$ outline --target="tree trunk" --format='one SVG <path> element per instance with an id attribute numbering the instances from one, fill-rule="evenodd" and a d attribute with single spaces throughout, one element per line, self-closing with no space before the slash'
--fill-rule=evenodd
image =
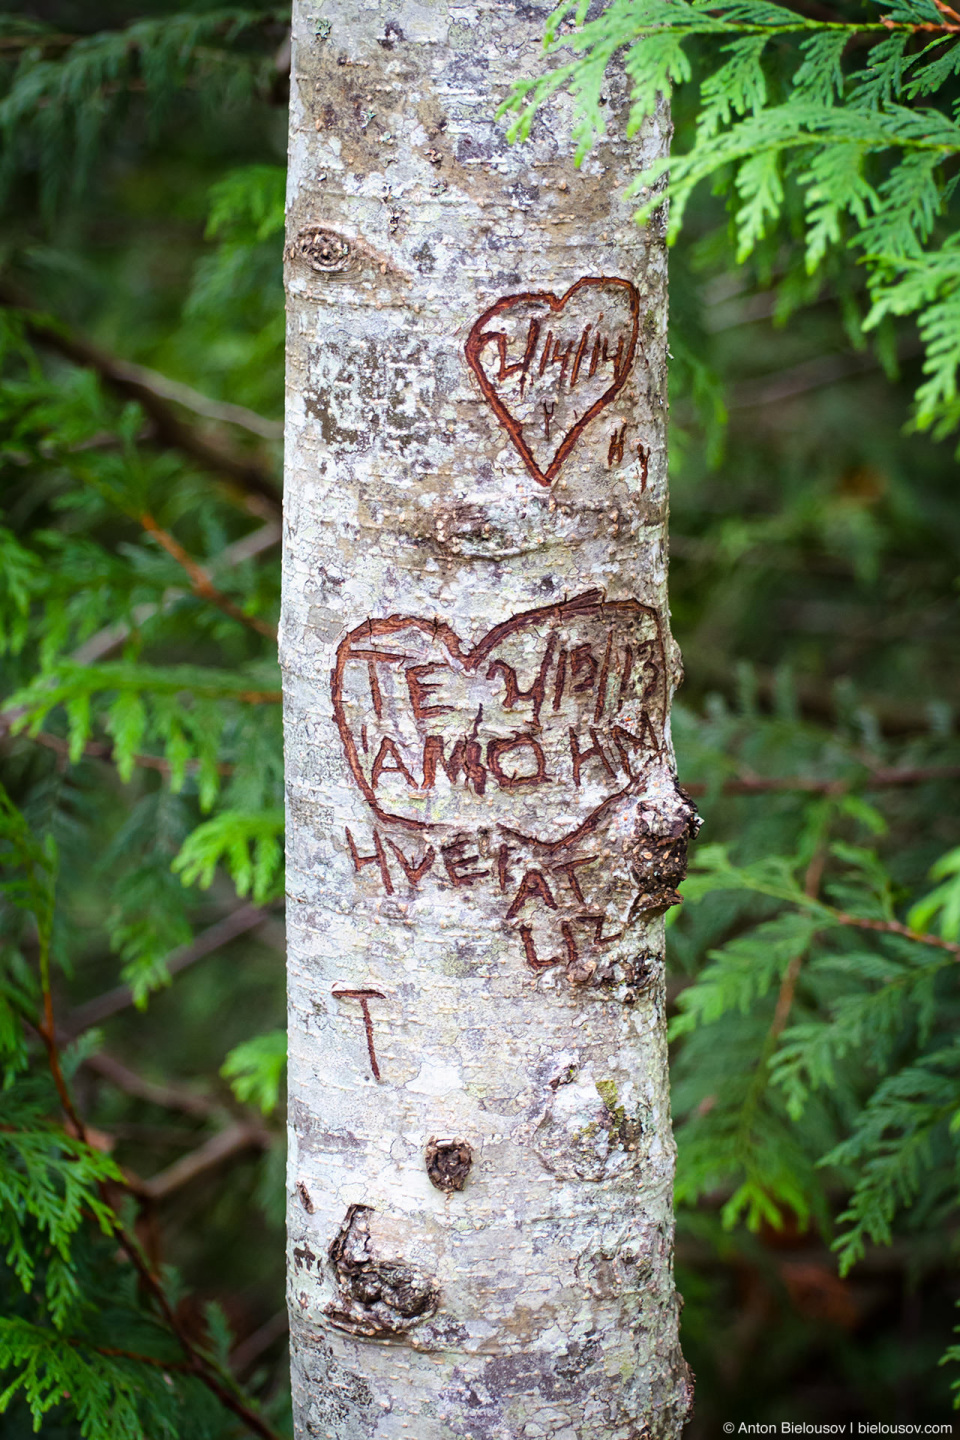
<path id="1" fill-rule="evenodd" d="M 663 911 L 675 901 L 694 813 L 676 786 L 667 711 L 680 671 L 666 611 L 665 256 L 661 226 L 640 231 L 622 194 L 631 174 L 668 144 L 665 110 L 626 143 L 624 85 L 610 81 L 611 138 L 574 170 L 567 99 L 551 101 L 527 142 L 510 147 L 494 111 L 517 77 L 537 72 L 546 9 L 488 0 L 483 6 L 300 0 L 294 6 L 288 247 L 289 362 L 283 658 L 287 722 L 290 1051 L 289 1290 L 297 1436 L 621 1440 L 678 1434 L 691 1389 L 679 1348 L 672 1271 L 672 1147 L 664 1024 Z"/>

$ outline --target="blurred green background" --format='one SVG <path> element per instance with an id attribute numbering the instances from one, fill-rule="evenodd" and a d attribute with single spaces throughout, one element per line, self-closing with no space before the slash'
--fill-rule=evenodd
<path id="1" fill-rule="evenodd" d="M 208 27 L 178 33 L 167 0 L 49 0 L 5 7 L 0 18 L 0 123 L 4 138 L 0 298 L 6 308 L 0 408 L 0 525 L 38 559 L 21 604 L 7 568 L 6 616 L 27 630 L 2 656 L 4 695 L 30 687 L 51 664 L 72 692 L 42 723 L 46 740 L 4 730 L 1 778 L 36 830 L 59 844 L 57 1011 L 71 1058 L 77 1102 L 102 1144 L 139 1185 L 137 1230 L 149 1255 L 181 1273 L 183 1321 L 202 1334 L 207 1301 L 223 1308 L 233 1369 L 283 1430 L 288 1424 L 283 1258 L 283 1108 L 257 1107 L 279 1070 L 275 1033 L 284 1027 L 283 913 L 275 849 L 282 792 L 277 705 L 225 702 L 218 726 L 190 737 L 178 794 L 168 721 L 154 705 L 143 724 L 116 711 L 115 673 L 85 690 L 65 660 L 118 622 L 128 628 L 104 657 L 243 676 L 246 689 L 276 687 L 270 637 L 279 591 L 277 530 L 283 371 L 282 217 L 289 52 L 282 8 L 196 9 Z M 856 267 L 839 258 L 813 282 L 804 280 L 782 232 L 747 267 L 733 264 L 722 198 L 702 194 L 671 257 L 672 616 L 687 670 L 674 721 L 679 767 L 706 820 L 700 843 L 727 843 L 742 864 L 773 854 L 809 862 L 825 832 L 874 852 L 899 907 L 929 888 L 928 868 L 958 840 L 960 510 L 952 445 L 907 431 L 920 358 L 909 324 L 869 349 L 857 328 L 862 299 Z M 775 1098 L 769 1123 L 790 1136 L 810 1223 L 781 1203 L 752 1227 L 723 1220 L 735 1179 L 681 1186 L 677 1258 L 686 1354 L 697 1376 L 696 1440 L 728 1420 L 949 1420 L 954 1367 L 937 1364 L 950 1342 L 958 1296 L 955 1149 L 938 1131 L 890 1236 L 841 1277 L 831 1245 L 857 1166 L 816 1168 L 887 1063 L 854 1053 L 797 1126 Z M 723 1076 L 755 1074 L 777 987 L 677 1042 L 675 1105 L 682 1143 L 723 1111 Z M 702 970 L 710 951 L 748 934 L 770 911 L 723 891 L 685 906 L 670 930 L 671 1006 Z M 143 525 L 144 513 L 205 567 L 245 621 L 191 592 L 179 562 Z M 207 830 L 186 884 L 169 867 L 191 834 L 220 814 L 245 817 L 222 844 Z M 931 990 L 935 1027 L 956 1023 L 956 982 L 948 971 Z M 835 990 L 801 985 L 796 1004 L 829 1025 Z M 202 956 L 188 947 L 224 921 L 243 932 Z M 0 1421 L 2 1436 L 30 1434 L 28 1412 L 16 1403 Z M 80 694 L 94 707 L 91 727 L 68 754 Z M 50 1412 L 43 1433 L 79 1434 L 67 1404 Z M 260 1052 L 233 1060 L 234 1089 L 220 1071 L 230 1052 L 266 1033 Z M 900 1065 L 919 1044 L 913 1019 L 891 1042 Z M 151 997 L 143 1010 L 111 992 L 124 980 Z M 253 554 L 224 565 L 223 551 L 254 535 Z M 14 1309 L 27 1303 L 8 1274 L 3 1301 Z M 692 118 L 682 94 L 675 108 L 681 139 Z M 878 782 L 883 770 L 916 771 L 912 782 Z M 862 797 L 867 817 L 839 805 L 843 794 Z M 192 961 L 162 985 L 168 959 Z M 4 928 L 29 963 L 32 943 Z M 849 861 L 824 854 L 840 879 Z M 793 313 L 777 321 L 789 285 Z M 757 775 L 786 783 L 751 789 Z"/>

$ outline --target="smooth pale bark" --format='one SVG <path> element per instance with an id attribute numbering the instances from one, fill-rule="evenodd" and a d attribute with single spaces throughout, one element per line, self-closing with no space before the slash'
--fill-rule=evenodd
<path id="1" fill-rule="evenodd" d="M 638 229 L 622 194 L 630 175 L 668 144 L 666 112 L 651 117 L 635 143 L 612 137 L 574 170 L 568 101 L 560 97 L 538 118 L 531 141 L 511 148 L 494 111 L 516 77 L 537 72 L 546 9 L 512 4 L 295 2 L 287 275 L 289 309 L 285 585 L 282 643 L 287 718 L 290 1052 L 289 1291 L 297 1436 L 617 1440 L 677 1435 L 689 1405 L 689 1376 L 679 1352 L 671 1257 L 673 1164 L 664 1027 L 663 916 L 683 867 L 693 811 L 675 786 L 667 710 L 680 671 L 666 610 L 665 257 L 661 228 Z M 623 137 L 622 86 L 610 82 L 611 136 Z"/>

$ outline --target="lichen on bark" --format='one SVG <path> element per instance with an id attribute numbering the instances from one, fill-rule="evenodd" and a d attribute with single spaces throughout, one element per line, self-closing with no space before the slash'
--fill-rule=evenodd
<path id="1" fill-rule="evenodd" d="M 666 1073 L 662 913 L 674 901 L 695 816 L 674 778 L 669 701 L 680 674 L 666 603 L 665 258 L 662 227 L 637 228 L 622 193 L 631 174 L 668 144 L 668 116 L 661 108 L 629 145 L 622 137 L 623 84 L 609 84 L 610 137 L 574 170 L 567 99 L 555 97 L 523 144 L 511 146 L 494 112 L 516 78 L 537 69 L 547 9 L 495 1 L 473 5 L 297 0 L 294 7 L 287 282 L 289 311 L 285 577 L 281 647 L 286 701 L 290 1038 L 289 1284 L 296 1434 L 347 1440 L 514 1440 L 620 1440 L 677 1435 L 690 1401 L 672 1278 L 672 1146 Z"/>

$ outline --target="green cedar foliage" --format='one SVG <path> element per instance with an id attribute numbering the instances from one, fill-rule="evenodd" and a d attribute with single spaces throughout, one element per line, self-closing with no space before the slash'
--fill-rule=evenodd
<path id="1" fill-rule="evenodd" d="M 542 98 L 563 85 L 573 93 L 581 160 L 605 125 L 603 92 L 613 58 L 622 59 L 632 94 L 628 132 L 634 133 L 662 95 L 689 84 L 698 84 L 697 118 L 688 146 L 642 171 L 632 186 L 643 222 L 669 205 L 668 234 L 675 239 L 694 188 L 709 179 L 725 193 L 738 262 L 788 239 L 794 253 L 793 268 L 824 276 L 835 251 L 854 250 L 862 267 L 869 307 L 856 323 L 863 332 L 879 331 L 890 317 L 912 317 L 925 350 L 924 379 L 917 389 L 915 424 L 943 436 L 960 426 L 960 248 L 956 234 L 957 157 L 960 152 L 960 37 L 955 12 L 941 0 L 897 0 L 885 6 L 855 3 L 848 18 L 812 18 L 764 0 L 613 0 L 588 21 L 586 0 L 566 0 L 551 17 L 546 42 L 549 55 L 566 58 L 542 75 L 518 83 L 511 106 L 521 111 L 513 133 L 526 134 Z"/>
<path id="2" fill-rule="evenodd" d="M 759 795 L 737 802 L 742 813 L 727 843 L 701 843 L 682 889 L 686 901 L 670 932 L 674 963 L 691 970 L 678 994 L 670 1035 L 677 1042 L 674 1075 L 679 1160 L 677 1196 L 680 1207 L 717 1204 L 724 1227 L 818 1227 L 836 1253 L 841 1276 L 895 1235 L 920 1237 L 941 1231 L 957 1212 L 960 1165 L 960 1054 L 956 1042 L 960 953 L 953 931 L 955 851 L 933 866 L 930 879 L 948 878 L 924 895 L 924 870 L 913 856 L 909 885 L 894 841 L 903 841 L 901 801 L 898 835 L 890 836 L 889 798 L 858 765 L 863 753 L 857 731 L 821 742 L 816 757 L 809 728 L 786 716 L 772 722 L 754 713 L 750 721 L 751 759 L 778 752 L 794 766 L 805 751 L 807 784 L 818 779 L 825 793 L 814 798 L 785 794 L 773 799 L 782 814 L 764 829 L 748 816 L 772 799 Z M 756 777 L 754 765 L 739 758 L 741 717 L 717 710 L 707 726 L 698 725 L 699 765 L 711 762 L 725 775 Z M 724 783 L 715 770 L 704 805 L 708 818 Z M 680 745 L 694 721 L 679 710 Z M 703 730 L 712 729 L 717 747 L 712 753 Z"/>
<path id="3" fill-rule="evenodd" d="M 286 21 L 288 11 L 282 6 L 255 8 L 231 6 L 208 9 L 201 13 L 177 13 L 135 22 L 122 29 L 64 38 L 51 26 L 23 18 L 0 17 L 0 35 L 19 42 L 20 60 L 0 104 L 0 133 L 4 138 L 0 183 L 8 183 L 20 168 L 36 168 L 39 178 L 42 211 L 51 217 L 65 193 L 80 194 L 97 159 L 106 129 L 123 124 L 141 92 L 146 98 L 152 125 L 159 125 L 178 94 L 188 85 L 210 104 L 236 106 L 268 82 L 269 60 L 259 45 L 245 53 L 241 41 L 252 39 L 271 21 Z"/>
<path id="4" fill-rule="evenodd" d="M 286 1031 L 276 1030 L 256 1037 L 232 1049 L 220 1071 L 230 1081 L 239 1100 L 257 1105 L 267 1115 L 277 1107 L 286 1065 Z"/>
<path id="5" fill-rule="evenodd" d="M 70 328 L 41 302 L 92 280 L 54 235 L 62 214 L 77 217 L 118 141 L 149 146 L 188 93 L 201 123 L 218 125 L 269 88 L 286 15 L 275 7 L 223 8 L 140 20 L 122 30 L 77 34 L 27 19 L 0 19 L 1 184 L 9 215 L 0 338 L 0 658 L 4 788 L 0 788 L 0 1411 L 19 1434 L 30 1428 L 103 1440 L 221 1440 L 244 1433 L 274 1433 L 230 1374 L 231 1331 L 216 1308 L 197 1302 L 192 1326 L 179 1330 L 180 1281 L 170 1269 L 148 1285 L 143 1276 L 156 1268 L 133 1235 L 139 1203 L 110 1151 L 116 1140 L 75 1119 L 91 1102 L 85 1066 L 103 1042 L 96 1030 L 71 1041 L 61 1026 L 76 972 L 102 944 L 138 1007 L 171 981 L 166 959 L 204 924 L 205 891 L 218 869 L 259 906 L 282 894 L 282 773 L 275 627 L 278 604 L 279 425 L 236 404 L 276 405 L 260 376 L 277 373 L 282 352 L 278 227 L 282 229 L 282 169 L 264 164 L 241 166 L 211 187 L 208 249 L 195 274 L 183 325 L 181 371 L 217 337 L 220 370 L 239 380 L 227 405 L 194 394 L 187 383 L 160 393 L 161 413 L 111 382 L 111 370 L 75 351 Z M 218 1058 L 241 1100 L 268 1111 L 278 1102 L 284 1051 L 273 1034 L 231 1049 L 236 1027 L 229 1025 Z M 223 1086 L 189 1143 L 197 1147 L 242 1110 Z M 255 491 L 243 486 L 244 466 L 268 477 Z M 273 1170 L 266 1205 L 276 1209 Z"/>

